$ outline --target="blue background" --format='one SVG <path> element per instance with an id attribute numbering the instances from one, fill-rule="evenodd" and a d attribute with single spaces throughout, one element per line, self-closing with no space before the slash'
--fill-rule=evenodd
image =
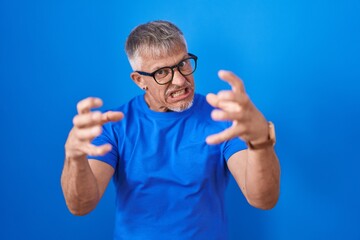
<path id="1" fill-rule="evenodd" d="M 360 183 L 358 171 L 360 167 L 359 141 L 360 135 L 359 119 L 360 43 L 360 2 L 355 0 L 343 1 L 299 0 L 209 1 L 90 1 L 0 0 L 0 107 L 1 111 L 0 138 L 0 239 L 112 239 L 114 218 L 114 191 L 112 183 L 95 211 L 84 217 L 74 217 L 67 211 L 60 187 L 60 179 L 64 155 L 64 142 L 71 127 L 77 101 L 88 96 L 98 96 L 104 100 L 106 108 L 118 106 L 141 92 L 129 78 L 130 68 L 123 50 L 125 39 L 132 28 L 141 23 L 157 19 L 166 19 L 174 22 L 182 29 L 187 39 L 190 51 L 199 57 L 198 69 L 195 75 L 198 93 L 216 92 L 229 87 L 217 78 L 218 69 L 229 69 L 241 76 L 252 100 L 265 116 L 276 123 L 278 142 L 276 148 L 282 166 L 281 197 L 274 210 L 264 211 L 250 208 L 232 180 L 227 193 L 227 206 L 230 224 L 229 229 L 232 239 L 360 239 Z"/>

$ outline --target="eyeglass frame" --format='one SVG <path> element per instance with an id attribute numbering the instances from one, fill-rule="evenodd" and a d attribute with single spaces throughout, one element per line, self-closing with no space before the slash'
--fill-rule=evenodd
<path id="1" fill-rule="evenodd" d="M 197 67 L 197 62 L 198 58 L 196 55 L 189 53 L 188 52 L 189 57 L 185 58 L 175 65 L 162 67 L 150 73 L 142 71 L 134 71 L 141 75 L 145 76 L 149 76 L 153 77 L 153 78 L 157 84 L 162 85 L 163 85 L 167 84 L 173 80 L 174 76 L 174 68 L 178 68 L 177 69 L 182 76 L 188 76 L 194 73 Z M 163 69 L 168 69 L 166 68 L 170 68 L 172 73 L 172 76 L 170 80 L 164 83 L 160 83 L 156 80 L 155 75 L 156 72 Z M 195 65 L 193 70 L 191 73 L 187 74 L 183 74 L 179 68 L 179 65 L 183 62 L 190 59 L 192 59 L 195 61 Z"/>

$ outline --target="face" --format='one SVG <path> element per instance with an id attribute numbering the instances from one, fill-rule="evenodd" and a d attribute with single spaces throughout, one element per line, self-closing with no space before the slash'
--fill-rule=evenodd
<path id="1" fill-rule="evenodd" d="M 192 104 L 194 96 L 194 81 L 193 74 L 184 77 L 178 70 L 177 68 L 174 68 L 174 75 L 172 81 L 164 85 L 157 84 L 152 76 L 145 76 L 135 72 L 131 73 L 131 77 L 140 88 L 147 88 L 145 95 L 145 99 L 150 109 L 160 112 L 173 111 L 179 112 L 188 109 Z M 135 70 L 139 70 L 150 73 L 162 67 L 173 66 L 177 64 L 189 56 L 186 50 L 183 50 L 175 54 L 157 59 L 152 58 L 154 57 L 142 56 L 137 58 L 134 62 L 136 62 Z"/>

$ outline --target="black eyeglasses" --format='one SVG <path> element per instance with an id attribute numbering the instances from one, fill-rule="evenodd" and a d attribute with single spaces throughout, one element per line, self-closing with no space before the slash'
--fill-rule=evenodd
<path id="1" fill-rule="evenodd" d="M 149 73 L 141 71 L 134 71 L 141 75 L 153 77 L 156 82 L 160 85 L 164 85 L 172 81 L 174 76 L 174 68 L 177 68 L 180 73 L 184 76 L 186 76 L 190 75 L 195 72 L 197 65 L 197 61 L 198 57 L 190 53 L 188 53 L 189 57 L 182 60 L 177 64 L 173 66 L 167 67 L 163 67 L 154 71 L 155 72 Z"/>

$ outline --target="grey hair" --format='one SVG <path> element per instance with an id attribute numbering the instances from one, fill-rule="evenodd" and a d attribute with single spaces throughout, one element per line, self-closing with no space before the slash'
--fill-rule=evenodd
<path id="1" fill-rule="evenodd" d="M 161 20 L 157 20 L 140 25 L 133 29 L 126 40 L 125 49 L 127 55 L 131 65 L 133 66 L 132 62 L 138 57 L 143 55 L 150 56 L 156 59 L 172 53 L 183 49 L 187 50 L 187 46 L 186 41 L 181 30 L 177 26 L 170 22 Z"/>

